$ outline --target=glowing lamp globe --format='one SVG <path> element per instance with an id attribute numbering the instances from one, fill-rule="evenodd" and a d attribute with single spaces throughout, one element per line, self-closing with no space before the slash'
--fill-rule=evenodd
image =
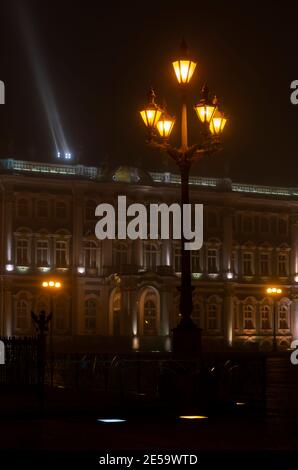
<path id="1" fill-rule="evenodd" d="M 217 110 L 214 113 L 209 125 L 210 132 L 214 135 L 220 135 L 222 132 L 226 124 L 227 120 L 222 113 Z"/>
<path id="2" fill-rule="evenodd" d="M 190 81 L 192 77 L 195 70 L 197 64 L 194 62 L 188 59 L 182 59 L 184 60 L 179 60 L 175 61 L 172 63 L 175 73 L 177 79 L 179 84 L 188 84 Z"/>
<path id="3" fill-rule="evenodd" d="M 210 100 L 209 94 L 209 90 L 206 84 L 203 88 L 202 91 L 202 97 L 198 104 L 194 106 L 194 108 L 199 119 L 202 123 L 204 123 L 209 124 L 216 110 L 217 106 L 217 99 L 215 95 L 212 100 L 211 98 Z"/>
<path id="4" fill-rule="evenodd" d="M 169 137 L 171 133 L 175 122 L 175 118 L 173 118 L 167 114 L 166 113 L 162 113 L 162 115 L 158 122 L 156 126 L 159 133 L 161 137 L 165 139 L 169 138 Z"/>
<path id="5" fill-rule="evenodd" d="M 159 106 L 155 103 L 155 94 L 153 89 L 151 88 L 148 94 L 148 103 L 140 112 L 142 118 L 147 128 L 152 128 L 156 127 L 158 121 L 162 113 L 162 111 Z"/>

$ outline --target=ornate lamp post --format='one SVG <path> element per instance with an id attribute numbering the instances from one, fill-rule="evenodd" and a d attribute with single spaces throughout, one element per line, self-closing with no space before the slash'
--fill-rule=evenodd
<path id="1" fill-rule="evenodd" d="M 181 58 L 173 62 L 174 71 L 182 93 L 181 126 L 181 143 L 179 148 L 173 147 L 168 141 L 176 120 L 156 103 L 156 97 L 152 88 L 149 92 L 148 97 L 149 103 L 139 112 L 148 130 L 148 138 L 147 143 L 152 147 L 167 153 L 175 161 L 179 168 L 181 177 L 181 206 L 189 203 L 189 174 L 192 163 L 198 161 L 206 155 L 212 154 L 220 149 L 220 143 L 219 139 L 227 121 L 223 114 L 218 108 L 218 102 L 216 97 L 210 97 L 209 91 L 206 85 L 203 87 L 201 99 L 194 107 L 196 113 L 201 124 L 201 136 L 200 143 L 189 145 L 188 140 L 187 109 L 187 92 L 197 64 L 190 58 L 188 48 L 183 40 L 181 47 Z M 184 248 L 183 226 L 181 229 L 181 259 L 182 265 L 180 295 L 180 311 L 182 318 L 178 326 L 173 330 L 173 351 L 180 354 L 195 354 L 200 352 L 201 330 L 196 327 L 191 318 L 193 306 L 192 296 L 190 252 Z"/>
<path id="2" fill-rule="evenodd" d="M 276 337 L 277 333 L 277 327 L 278 307 L 278 301 L 281 297 L 283 293 L 281 288 L 271 287 L 270 287 L 266 289 L 266 293 L 273 299 L 273 342 L 272 349 L 273 351 L 277 351 L 277 341 Z"/>
<path id="3" fill-rule="evenodd" d="M 53 296 L 54 292 L 62 288 L 62 282 L 54 279 L 50 279 L 52 280 L 42 282 L 42 286 L 43 288 L 48 290 L 50 295 L 50 319 L 52 319 L 53 313 Z M 51 370 L 50 374 L 51 376 L 51 386 L 53 386 L 53 355 L 53 326 L 51 322 L 50 335 L 50 350 Z"/>

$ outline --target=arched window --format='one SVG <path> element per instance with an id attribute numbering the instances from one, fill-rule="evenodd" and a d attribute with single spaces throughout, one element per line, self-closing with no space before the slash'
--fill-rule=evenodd
<path id="1" fill-rule="evenodd" d="M 244 276 L 253 276 L 254 274 L 254 253 L 253 251 L 249 251 L 246 249 L 244 250 L 242 254 L 242 271 Z"/>
<path id="2" fill-rule="evenodd" d="M 36 213 L 37 217 L 48 217 L 48 201 L 44 200 L 38 200 L 37 202 L 36 209 Z"/>
<path id="3" fill-rule="evenodd" d="M 216 273 L 218 270 L 218 249 L 216 248 L 208 248 L 207 251 L 207 269 L 208 273 Z"/>
<path id="4" fill-rule="evenodd" d="M 143 331 L 144 335 L 156 335 L 157 333 L 157 298 L 155 293 L 153 292 L 147 292 L 144 300 Z"/>
<path id="5" fill-rule="evenodd" d="M 269 251 L 264 251 L 260 253 L 259 258 L 259 263 L 260 275 L 263 276 L 269 276 L 271 272 L 271 255 Z"/>
<path id="6" fill-rule="evenodd" d="M 84 242 L 84 263 L 86 268 L 89 269 L 96 268 L 97 262 L 97 243 L 94 241 L 90 240 Z"/>
<path id="7" fill-rule="evenodd" d="M 67 241 L 63 240 L 56 240 L 55 248 L 55 252 L 56 266 L 59 267 L 67 267 L 68 263 L 68 245 Z"/>
<path id="8" fill-rule="evenodd" d="M 29 264 L 29 240 L 25 238 L 17 238 L 16 243 L 16 264 L 19 266 L 28 266 Z"/>
<path id="9" fill-rule="evenodd" d="M 282 277 L 284 277 L 288 276 L 289 270 L 289 251 L 284 249 L 281 249 L 278 253 L 277 261 L 277 265 L 278 275 Z"/>
<path id="10" fill-rule="evenodd" d="M 287 304 L 283 303 L 280 303 L 278 307 L 278 329 L 288 329 L 289 327 L 289 307 Z"/>
<path id="11" fill-rule="evenodd" d="M 261 305 L 260 309 L 261 323 L 261 329 L 264 330 L 270 330 L 271 328 L 271 313 L 270 306 L 268 305 Z"/>
<path id="12" fill-rule="evenodd" d="M 16 306 L 16 322 L 15 326 L 17 330 L 25 330 L 29 329 L 30 325 L 30 316 L 29 305 L 27 301 L 23 299 L 21 299 L 17 301 Z"/>
<path id="13" fill-rule="evenodd" d="M 246 329 L 250 330 L 255 329 L 255 314 L 254 316 L 255 311 L 254 306 L 250 304 L 246 304 L 243 308 L 243 328 Z"/>
<path id="14" fill-rule="evenodd" d="M 61 201 L 56 201 L 55 208 L 55 214 L 56 218 L 60 219 L 64 219 L 67 218 L 67 206 L 65 202 Z"/>
<path id="15" fill-rule="evenodd" d="M 94 299 L 88 299 L 85 301 L 84 316 L 84 325 L 85 333 L 90 334 L 94 333 L 96 332 L 97 320 L 97 309 L 98 311 L 97 305 L 98 305 L 96 300 Z"/>
<path id="16" fill-rule="evenodd" d="M 85 216 L 86 220 L 91 220 L 95 219 L 95 210 L 97 205 L 95 201 L 91 200 L 89 200 L 86 202 L 85 211 Z"/>
<path id="17" fill-rule="evenodd" d="M 144 267 L 146 268 L 155 269 L 158 263 L 158 253 L 159 253 L 158 249 L 156 245 L 152 243 L 145 243 L 144 246 Z"/>
<path id="18" fill-rule="evenodd" d="M 29 204 L 27 199 L 22 198 L 17 201 L 17 216 L 20 217 L 28 217 L 29 215 Z"/>
<path id="19" fill-rule="evenodd" d="M 202 272 L 201 261 L 201 254 L 200 250 L 194 250 L 192 251 L 191 252 L 191 269 L 192 273 L 200 273 Z"/>
<path id="20" fill-rule="evenodd" d="M 115 243 L 113 246 L 113 265 L 114 267 L 118 267 L 123 266 L 128 264 L 128 245 L 124 243 Z"/>
<path id="21" fill-rule="evenodd" d="M 48 240 L 44 239 L 40 239 L 36 241 L 36 262 L 37 266 L 48 266 L 49 250 L 49 244 Z"/>
<path id="22" fill-rule="evenodd" d="M 210 330 L 214 330 L 218 329 L 218 305 L 215 303 L 211 303 L 207 304 L 207 329 Z"/>

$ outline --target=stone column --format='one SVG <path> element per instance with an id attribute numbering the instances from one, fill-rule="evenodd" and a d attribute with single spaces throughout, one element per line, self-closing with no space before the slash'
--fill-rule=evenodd
<path id="1" fill-rule="evenodd" d="M 6 281 L 4 289 L 4 332 L 5 336 L 12 336 L 13 332 L 13 320 L 12 315 L 13 317 L 12 306 L 12 298 L 11 283 Z"/>
<path id="2" fill-rule="evenodd" d="M 132 252 L 131 253 L 131 264 L 136 266 L 139 268 L 143 267 L 143 243 L 141 239 L 137 239 L 133 241 L 131 247 Z"/>
<path id="3" fill-rule="evenodd" d="M 73 268 L 74 272 L 77 272 L 77 266 L 84 266 L 83 239 L 83 227 L 84 221 L 83 216 L 84 208 L 83 203 L 84 205 L 84 197 L 82 192 L 77 192 L 76 188 L 74 188 L 73 199 L 73 228 L 72 232 L 73 240 L 72 239 L 73 245 L 73 257 L 72 255 L 73 263 Z"/>
<path id="4" fill-rule="evenodd" d="M 166 266 L 172 266 L 173 261 L 172 258 L 172 247 L 171 240 L 163 240 L 162 243 L 162 250 L 161 265 Z"/>
<path id="5" fill-rule="evenodd" d="M 223 245 L 222 244 L 223 252 L 223 272 L 226 273 L 232 270 L 231 262 L 232 258 L 232 254 L 233 232 L 233 210 L 230 208 L 225 208 L 223 215 L 223 241 L 222 239 Z"/>
<path id="6" fill-rule="evenodd" d="M 13 264 L 13 236 L 12 232 L 13 210 L 13 206 L 14 196 L 12 191 L 8 191 L 6 194 L 4 206 L 5 207 L 4 214 L 4 222 L 3 233 L 5 233 L 5 244 L 4 242 L 6 254 L 6 264 Z"/>
<path id="7" fill-rule="evenodd" d="M 223 317 L 224 337 L 226 342 L 228 346 L 233 346 L 234 330 L 233 305 L 233 300 L 234 290 L 232 286 L 226 286 L 225 291 L 224 303 L 223 308 Z"/>

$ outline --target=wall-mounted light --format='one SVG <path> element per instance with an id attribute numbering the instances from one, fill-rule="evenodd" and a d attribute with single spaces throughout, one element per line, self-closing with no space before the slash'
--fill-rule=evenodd
<path id="1" fill-rule="evenodd" d="M 77 270 L 79 274 L 84 274 L 85 272 L 85 267 L 81 266 L 79 266 L 78 265 Z"/>
<path id="2" fill-rule="evenodd" d="M 14 270 L 14 265 L 12 264 L 6 264 L 5 268 L 6 270 L 6 271 L 10 272 Z"/>

